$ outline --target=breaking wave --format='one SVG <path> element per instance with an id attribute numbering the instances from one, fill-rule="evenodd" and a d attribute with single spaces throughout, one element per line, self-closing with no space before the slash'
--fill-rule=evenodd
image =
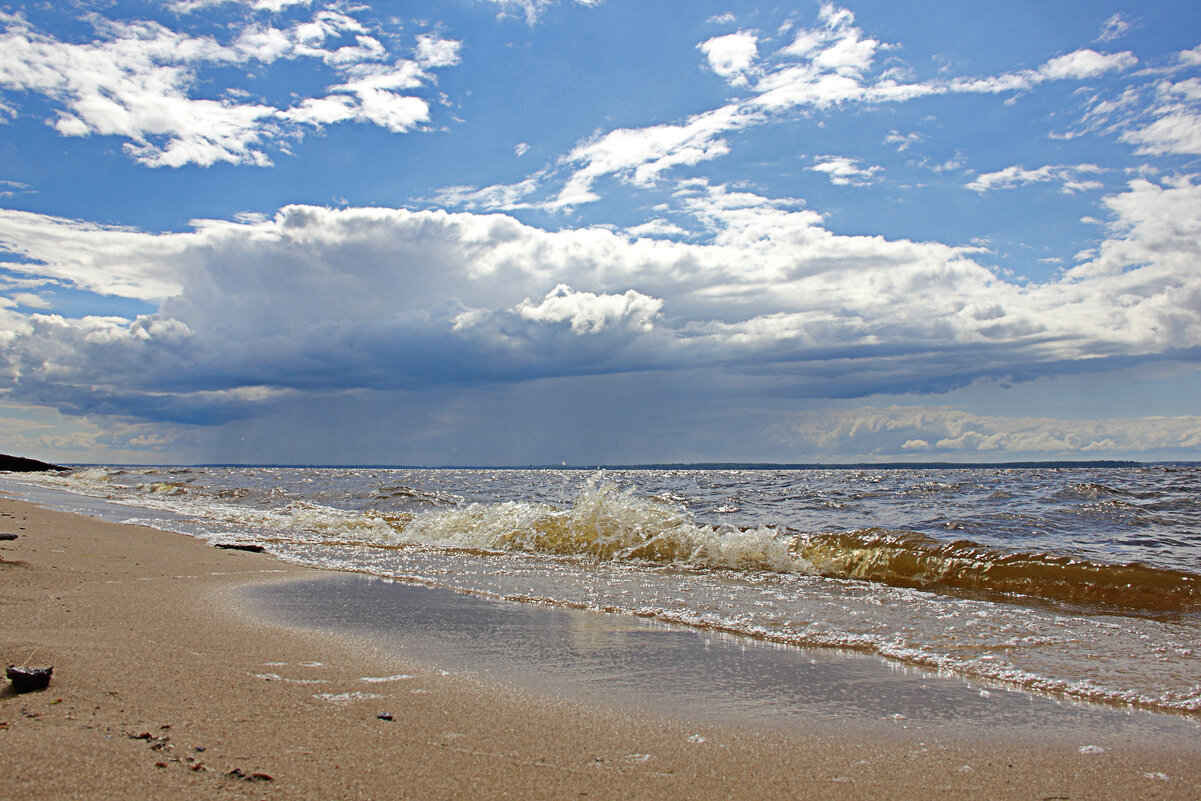
<path id="1" fill-rule="evenodd" d="M 1201 609 L 1201 576 L 1139 564 L 1105 564 L 1064 555 L 998 551 L 966 540 L 944 543 L 919 533 L 870 530 L 799 537 L 796 550 L 823 576 L 877 581 L 895 586 L 1012 597 L 1020 597 L 1101 607 L 1120 612 L 1154 615 L 1174 614 Z"/>
<path id="2" fill-rule="evenodd" d="M 698 523 L 686 510 L 656 498 L 645 498 L 605 481 L 595 481 L 567 508 L 524 502 L 467 505 L 417 514 L 363 517 L 349 514 L 336 526 L 345 535 L 353 529 L 396 543 L 478 551 L 500 551 L 633 562 L 689 569 L 758 570 L 877 582 L 892 586 L 1024 600 L 1031 599 L 1098 607 L 1129 614 L 1168 615 L 1201 610 L 1201 576 L 1139 564 L 1105 564 L 1065 555 L 1001 551 L 964 540 L 946 543 L 919 533 L 878 529 L 809 534 L 772 526 L 742 528 Z M 332 518 L 303 513 L 303 525 L 331 531 Z"/>

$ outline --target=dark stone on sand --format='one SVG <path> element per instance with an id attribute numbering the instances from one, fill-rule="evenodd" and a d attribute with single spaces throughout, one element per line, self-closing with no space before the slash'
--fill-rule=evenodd
<path id="1" fill-rule="evenodd" d="M 377 715 L 378 719 L 382 721 L 394 721 L 394 716 L 390 713 L 381 713 Z"/>
<path id="2" fill-rule="evenodd" d="M 12 684 L 13 690 L 18 693 L 23 693 L 45 689 L 50 681 L 53 667 L 39 668 L 34 668 L 7 666 L 6 675 Z"/>
<path id="3" fill-rule="evenodd" d="M 29 458 L 0 454 L 0 471 L 19 472 L 32 472 L 65 471 L 70 469 Z"/>
<path id="4" fill-rule="evenodd" d="M 0 533 L 0 541 L 10 541 L 18 539 L 18 535 L 14 533 Z"/>
<path id="5" fill-rule="evenodd" d="M 245 551 L 257 553 L 265 552 L 264 546 L 256 544 L 224 543 L 215 543 L 214 546 L 218 548 L 225 549 Z"/>

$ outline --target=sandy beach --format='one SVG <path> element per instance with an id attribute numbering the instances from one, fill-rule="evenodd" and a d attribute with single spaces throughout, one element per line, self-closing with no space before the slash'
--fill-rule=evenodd
<path id="1" fill-rule="evenodd" d="M 926 730 L 865 735 L 855 727 L 786 731 L 717 725 L 543 697 L 396 655 L 365 639 L 280 625 L 248 614 L 237 593 L 249 583 L 293 581 L 322 574 L 261 554 L 217 549 L 185 536 L 50 511 L 22 502 L 0 498 L 0 531 L 19 536 L 0 544 L 0 658 L 7 664 L 54 667 L 53 681 L 44 692 L 0 694 L 0 751 L 5 763 L 0 799 L 127 798 L 133 793 L 152 798 L 646 798 L 1095 799 L 1110 798 L 1196 799 L 1201 793 L 1201 740 L 1142 740 L 1085 748 L 1075 735 L 1056 745 L 1023 743 L 1011 737 L 957 739 Z"/>

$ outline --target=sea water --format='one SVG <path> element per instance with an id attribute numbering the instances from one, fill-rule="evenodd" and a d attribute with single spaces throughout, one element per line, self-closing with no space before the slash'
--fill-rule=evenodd
<path id="1" fill-rule="evenodd" d="M 1150 466 L 1117 468 L 641 469 L 620 470 L 213 467 L 94 467 L 58 474 L 10 475 L 3 484 L 11 492 L 67 509 L 96 513 L 104 501 L 105 516 L 226 543 L 257 544 L 292 562 L 446 588 L 483 597 L 621 614 L 807 648 L 849 649 L 986 683 L 1071 698 L 1201 717 L 1201 468 Z"/>

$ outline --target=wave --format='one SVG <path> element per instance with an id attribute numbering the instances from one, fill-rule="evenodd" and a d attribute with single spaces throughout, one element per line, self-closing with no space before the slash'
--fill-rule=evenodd
<path id="1" fill-rule="evenodd" d="M 1123 614 L 1162 617 L 1201 612 L 1201 575 L 1134 562 L 1121 564 L 1099 562 L 1064 554 L 1007 551 L 966 540 L 948 542 L 915 532 L 870 528 L 839 532 L 807 533 L 781 526 L 742 527 L 698 522 L 676 495 L 641 496 L 598 474 L 564 508 L 530 501 L 463 504 L 457 496 L 421 490 L 402 484 L 378 486 L 366 511 L 341 510 L 309 501 L 293 500 L 284 511 L 291 532 L 273 541 L 282 543 L 296 536 L 310 544 L 392 547 L 420 546 L 483 552 L 503 552 L 603 560 L 691 570 L 765 571 L 860 581 L 967 596 L 1022 602 L 1052 602 Z M 137 485 L 143 496 L 193 496 L 199 490 L 176 480 Z M 109 489 L 114 471 L 95 469 L 76 472 L 74 481 Z M 1072 491 L 1095 498 L 1130 494 L 1101 484 L 1079 484 Z M 208 509 L 211 516 L 222 520 L 238 507 L 221 505 L 225 516 Z M 230 501 L 228 488 L 214 495 Z"/>
<path id="2" fill-rule="evenodd" d="M 798 565 L 789 550 L 789 539 L 770 526 L 746 529 L 698 524 L 689 513 L 660 499 L 639 497 L 608 482 L 594 482 L 579 495 L 571 507 L 561 509 L 546 504 L 522 502 L 474 504 L 417 515 L 396 533 L 403 543 L 468 549 L 509 551 L 692 567 L 752 569 L 791 573 Z"/>
<path id="3" fill-rule="evenodd" d="M 687 511 L 656 498 L 640 497 L 607 481 L 595 481 L 567 508 L 523 502 L 477 504 L 366 523 L 356 518 L 347 524 L 382 536 L 381 523 L 394 530 L 393 542 L 479 551 L 504 551 L 634 562 L 690 569 L 758 570 L 877 582 L 900 587 L 1020 600 L 1039 600 L 1102 608 L 1114 612 L 1158 616 L 1201 610 L 1201 576 L 1134 563 L 1110 565 L 1066 555 L 1032 552 L 1006 552 L 967 541 L 944 542 L 919 533 L 875 528 L 835 533 L 801 533 L 773 526 L 742 528 L 698 523 Z"/>
<path id="4" fill-rule="evenodd" d="M 1201 610 L 1201 576 L 1134 563 L 1112 564 L 1095 562 L 1066 555 L 1000 551 L 965 540 L 947 543 L 916 533 L 871 529 L 841 533 L 800 536 L 797 550 L 822 576 L 871 580 L 895 586 L 1064 602 L 1135 614 L 1166 615 Z"/>

